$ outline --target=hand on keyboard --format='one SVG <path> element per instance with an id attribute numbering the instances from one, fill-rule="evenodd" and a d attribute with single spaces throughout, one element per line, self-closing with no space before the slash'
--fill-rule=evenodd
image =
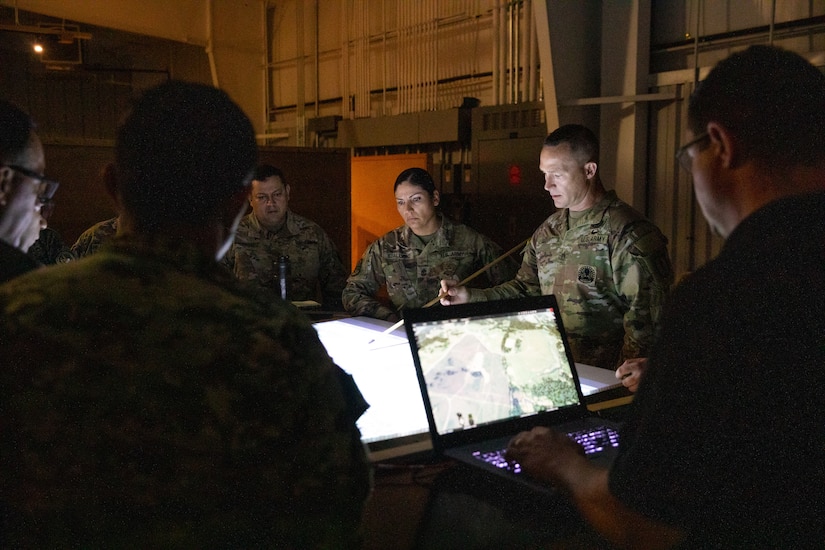
<path id="1" fill-rule="evenodd" d="M 599 427 L 594 429 L 583 430 L 567 433 L 567 437 L 576 442 L 583 448 L 586 455 L 593 455 L 604 451 L 609 448 L 618 446 L 618 433 L 610 427 Z M 521 465 L 517 462 L 506 457 L 507 449 L 501 449 L 487 452 L 474 452 L 473 456 L 490 464 L 499 468 L 506 469 L 515 473 L 521 473 Z"/>
<path id="2" fill-rule="evenodd" d="M 520 470 L 537 479 L 551 483 L 561 483 L 568 486 L 583 469 L 597 467 L 585 456 L 585 448 L 565 433 L 544 427 L 536 427 L 529 431 L 518 434 L 510 443 L 504 456 L 507 461 L 517 463 Z M 608 434 L 594 437 L 584 437 L 585 443 L 593 449 L 606 448 L 613 445 Z"/>

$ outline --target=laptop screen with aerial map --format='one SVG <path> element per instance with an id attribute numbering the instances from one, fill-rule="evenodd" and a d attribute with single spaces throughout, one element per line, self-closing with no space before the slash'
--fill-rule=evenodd
<path id="1" fill-rule="evenodd" d="M 407 312 L 405 319 L 432 428 L 436 434 L 443 435 L 473 432 L 475 428 L 499 425 L 505 430 L 538 415 L 569 410 L 572 417 L 586 415 L 586 409 L 560 322 L 554 296 L 537 297 L 478 303 Z"/>

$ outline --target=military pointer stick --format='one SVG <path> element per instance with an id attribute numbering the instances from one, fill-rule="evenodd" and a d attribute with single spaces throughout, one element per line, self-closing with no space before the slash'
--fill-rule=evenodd
<path id="1" fill-rule="evenodd" d="M 528 238 L 515 246 L 511 249 L 456 284 L 455 286 L 464 286 L 478 276 L 526 245 L 530 238 Z M 437 297 L 426 303 L 421 308 L 431 307 L 440 301 L 446 294 L 439 293 Z M 391 326 L 381 333 L 381 335 L 387 334 L 399 328 L 403 323 L 403 319 Z M 367 344 L 372 344 L 378 337 L 376 337 Z"/>

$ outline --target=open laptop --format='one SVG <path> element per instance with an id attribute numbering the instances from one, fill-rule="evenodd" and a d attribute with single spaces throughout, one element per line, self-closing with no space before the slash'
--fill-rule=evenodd
<path id="1" fill-rule="evenodd" d="M 505 462 L 500 453 L 517 433 L 540 425 L 553 427 L 569 434 L 579 433 L 594 434 L 582 439 L 575 437 L 584 446 L 590 458 L 606 465 L 614 458 L 618 442 L 617 425 L 589 414 L 567 341 L 555 297 L 550 295 L 404 311 L 404 320 L 423 398 L 435 452 L 532 485 L 536 485 L 520 473 L 520 466 Z"/>
<path id="2" fill-rule="evenodd" d="M 413 460 L 431 454 L 432 446 L 427 420 L 406 335 L 401 329 L 384 334 L 392 323 L 364 317 L 354 317 L 317 322 L 313 325 L 323 345 L 336 364 L 352 375 L 363 396 L 370 406 L 357 422 L 362 441 L 366 445 L 370 459 L 374 462 Z"/>

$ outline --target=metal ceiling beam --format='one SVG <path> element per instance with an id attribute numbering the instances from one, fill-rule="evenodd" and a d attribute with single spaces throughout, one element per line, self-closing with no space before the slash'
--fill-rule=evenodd
<path id="1" fill-rule="evenodd" d="M 56 25 L 52 26 L 40 26 L 13 24 L 0 24 L 0 31 L 6 31 L 17 32 L 41 35 L 55 35 L 67 38 L 89 40 L 93 38 L 91 33 L 70 30 Z"/>

